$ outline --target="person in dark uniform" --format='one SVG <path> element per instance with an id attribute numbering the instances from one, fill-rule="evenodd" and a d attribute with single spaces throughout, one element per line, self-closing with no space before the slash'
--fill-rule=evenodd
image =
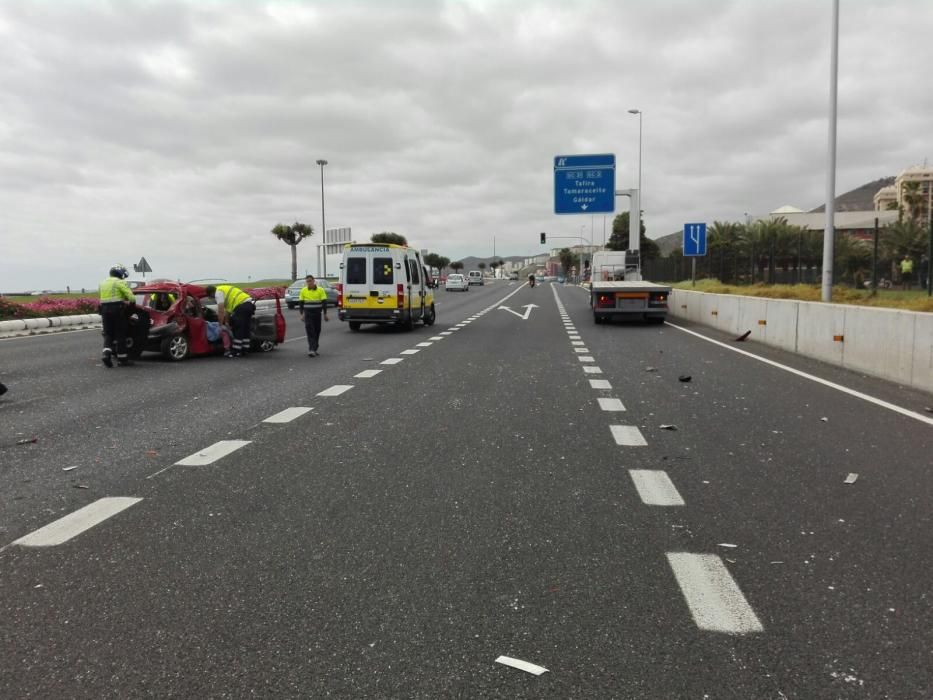
<path id="1" fill-rule="evenodd" d="M 131 364 L 128 357 L 126 339 L 128 326 L 127 315 L 127 306 L 135 304 L 135 298 L 132 291 L 124 280 L 128 277 L 128 272 L 124 265 L 117 264 L 110 269 L 108 278 L 101 282 L 99 286 L 101 319 L 103 328 L 104 342 L 102 353 L 102 363 L 109 368 L 113 367 L 112 356 L 115 348 L 118 364 L 122 366 Z"/>

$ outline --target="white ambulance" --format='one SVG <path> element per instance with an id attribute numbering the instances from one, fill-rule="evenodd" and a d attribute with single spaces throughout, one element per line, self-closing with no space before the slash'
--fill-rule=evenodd
<path id="1" fill-rule="evenodd" d="M 411 330 L 417 320 L 428 326 L 433 325 L 436 319 L 433 292 L 429 285 L 430 277 L 418 251 L 409 247 L 392 244 L 365 243 L 345 245 L 338 287 L 338 318 L 347 322 L 351 330 L 358 331 L 363 323 L 385 324 L 390 323 Z"/>

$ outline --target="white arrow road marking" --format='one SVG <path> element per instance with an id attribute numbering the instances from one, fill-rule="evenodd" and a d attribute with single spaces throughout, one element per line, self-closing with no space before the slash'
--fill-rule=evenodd
<path id="1" fill-rule="evenodd" d="M 746 634 L 764 631 L 762 625 L 719 556 L 710 554 L 696 554 L 677 552 L 666 555 L 695 622 L 700 629 L 731 634 Z"/>
<path id="2" fill-rule="evenodd" d="M 684 501 L 666 472 L 661 470 L 648 470 L 630 469 L 629 473 L 642 500 L 646 505 L 669 506 L 684 506 Z"/>
<path id="3" fill-rule="evenodd" d="M 506 306 L 499 306 L 498 309 L 501 310 L 505 310 L 527 321 L 533 308 L 538 308 L 538 306 L 534 304 L 528 304 L 521 307 L 526 309 L 524 314 L 520 314 Z"/>
<path id="4" fill-rule="evenodd" d="M 619 425 L 611 425 L 610 429 L 617 444 L 621 446 L 647 446 L 647 443 L 642 434 L 637 426 Z"/>
<path id="5" fill-rule="evenodd" d="M 98 500 L 35 531 L 14 541 L 12 544 L 30 547 L 40 547 L 60 545 L 105 520 L 141 501 L 141 498 L 129 497 L 106 497 Z"/>
<path id="6" fill-rule="evenodd" d="M 273 423 L 277 424 L 282 423 L 288 423 L 313 409 L 310 407 L 291 407 L 269 417 L 263 420 L 264 423 Z"/>
<path id="7" fill-rule="evenodd" d="M 203 466 L 208 465 L 216 461 L 249 444 L 252 441 L 238 440 L 222 440 L 206 448 L 175 463 L 175 465 L 184 466 Z"/>

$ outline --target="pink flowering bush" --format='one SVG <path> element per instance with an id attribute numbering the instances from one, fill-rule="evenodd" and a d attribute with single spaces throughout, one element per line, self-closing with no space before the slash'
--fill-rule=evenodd
<path id="1" fill-rule="evenodd" d="M 97 313 L 98 300 L 91 298 L 71 298 L 59 299 L 48 297 L 40 297 L 35 302 L 19 303 L 0 297 L 0 320 L 15 320 L 19 319 L 92 314 Z"/>

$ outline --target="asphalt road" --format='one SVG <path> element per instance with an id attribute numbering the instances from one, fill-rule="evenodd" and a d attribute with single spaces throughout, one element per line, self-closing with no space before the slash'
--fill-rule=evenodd
<path id="1" fill-rule="evenodd" d="M 284 347 L 244 360 L 141 361 L 135 367 L 106 370 L 99 365 L 99 333 L 89 332 L 0 341 L 0 374 L 11 389 L 0 404 L 0 697 L 234 697 L 929 698 L 933 687 L 933 612 L 930 595 L 933 434 L 927 395 L 696 328 L 631 323 L 594 326 L 580 288 L 496 283 L 462 294 L 438 293 L 438 324 L 410 332 L 368 327 L 354 334 L 331 316 L 317 358 L 307 358 L 296 317 Z M 495 662 L 502 655 L 548 668 L 541 676 Z M 863 392 L 855 397 L 783 367 Z M 231 451 L 215 460 L 210 447 L 221 440 Z M 289 408 L 297 409 L 273 424 L 263 421 Z M 56 533 L 40 528 L 65 517 Z M 92 509 L 108 509 L 92 527 Z M 783 365 L 765 364 L 732 347 Z"/>

